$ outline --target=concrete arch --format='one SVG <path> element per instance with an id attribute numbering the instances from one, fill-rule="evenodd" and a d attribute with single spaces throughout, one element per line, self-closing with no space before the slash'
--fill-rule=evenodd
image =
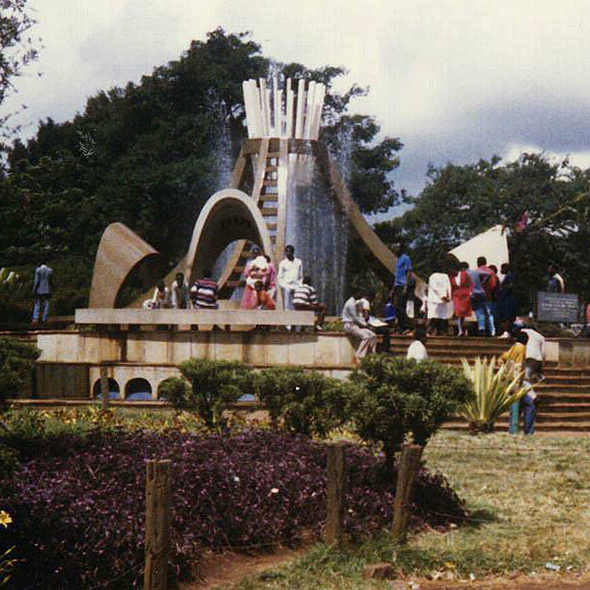
<path id="1" fill-rule="evenodd" d="M 117 222 L 109 225 L 104 231 L 97 251 L 89 297 L 89 308 L 112 308 L 116 306 L 117 298 L 126 280 L 134 269 L 148 258 L 155 258 L 159 253 L 125 225 Z"/>
<path id="2" fill-rule="evenodd" d="M 237 189 L 223 189 L 210 197 L 200 214 L 195 225 L 188 253 L 186 257 L 186 276 L 190 285 L 202 271 L 212 266 L 225 247 L 232 242 L 243 239 L 251 241 L 259 245 L 265 253 L 272 255 L 272 243 L 263 216 L 251 197 Z"/>
<path id="3" fill-rule="evenodd" d="M 153 386 L 149 379 L 143 377 L 134 377 L 128 380 L 125 385 L 125 390 L 124 398 L 127 400 L 133 401 L 153 398 Z"/>
<path id="4" fill-rule="evenodd" d="M 121 393 L 121 389 L 117 380 L 112 377 L 108 377 L 109 393 L 109 397 L 113 399 L 121 399 L 122 395 Z M 101 378 L 96 379 L 92 389 L 92 397 L 96 398 L 97 396 L 101 394 Z"/>

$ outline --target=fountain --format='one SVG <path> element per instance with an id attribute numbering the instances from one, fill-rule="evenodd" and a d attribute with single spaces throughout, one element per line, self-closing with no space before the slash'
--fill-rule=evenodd
<path id="1" fill-rule="evenodd" d="M 197 220 L 188 253 L 169 274 L 166 280 L 170 283 L 176 271 L 184 272 L 191 283 L 205 268 L 216 268 L 222 307 L 232 307 L 232 297 L 242 284 L 242 273 L 254 244 L 262 248 L 278 266 L 286 244 L 292 244 L 303 262 L 305 274 L 310 274 L 321 298 L 327 305 L 329 313 L 338 313 L 344 300 L 346 280 L 346 260 L 350 240 L 355 246 L 355 255 L 360 255 L 385 281 L 390 282 L 395 257 L 376 235 L 349 194 L 337 164 L 319 138 L 322 108 L 326 92 L 324 84 L 299 80 L 296 86 L 288 78 L 281 90 L 276 75 L 270 85 L 263 79 L 243 82 L 248 134 L 234 167 L 229 188 L 217 192 L 209 200 Z M 117 296 L 130 273 L 146 258 L 155 255 L 152 248 L 122 224 L 114 224 L 106 229 L 98 249 L 90 296 L 89 308 L 117 308 Z M 132 247 L 132 252 L 121 253 L 121 240 Z M 134 302 L 130 307 L 139 307 L 147 293 Z"/>

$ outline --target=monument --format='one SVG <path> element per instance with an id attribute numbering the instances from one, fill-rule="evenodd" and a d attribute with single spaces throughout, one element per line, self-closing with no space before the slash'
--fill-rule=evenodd
<path id="1" fill-rule="evenodd" d="M 243 87 L 248 136 L 236 161 L 229 187 L 212 195 L 197 219 L 187 253 L 164 280 L 170 285 L 176 272 L 183 272 L 191 283 L 201 271 L 217 263 L 220 292 L 220 309 L 235 307 L 231 300 L 241 285 L 242 273 L 254 245 L 260 247 L 278 267 L 286 244 L 294 245 L 297 256 L 303 260 L 305 274 L 310 274 L 330 313 L 339 313 L 345 296 L 347 255 L 360 256 L 386 283 L 390 283 L 395 257 L 366 221 L 349 193 L 334 158 L 319 140 L 321 117 L 326 90 L 325 85 L 311 81 L 286 79 L 283 88 L 279 88 L 279 81 L 276 76 L 268 86 L 264 79 L 244 81 Z M 106 228 L 97 252 L 88 307 L 96 309 L 121 308 L 120 295 L 133 270 L 158 254 L 153 248 L 123 224 L 115 223 Z M 132 303 L 130 307 L 141 307 L 142 300 L 152 295 L 150 291 Z M 84 313 L 76 315 L 76 321 L 84 323 Z M 93 323 L 101 316 L 97 313 L 92 313 Z M 109 313 L 110 324 L 115 316 Z"/>

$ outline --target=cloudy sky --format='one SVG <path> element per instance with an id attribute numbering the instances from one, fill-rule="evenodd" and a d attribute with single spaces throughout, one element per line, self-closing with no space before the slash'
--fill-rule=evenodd
<path id="1" fill-rule="evenodd" d="M 415 194 L 422 188 L 428 164 L 467 163 L 496 154 L 512 160 L 525 150 L 544 151 L 555 158 L 568 154 L 575 165 L 590 166 L 590 134 L 586 131 L 590 115 L 590 3 L 586 0 L 254 0 L 29 0 L 39 24 L 34 29 L 44 40 L 40 60 L 17 81 L 19 92 L 7 109 L 25 103 L 28 107 L 21 120 L 29 125 L 24 134 L 32 135 L 38 120 L 49 116 L 61 122 L 84 110 L 85 100 L 99 90 L 137 80 L 156 66 L 177 58 L 189 45 L 191 39 L 204 39 L 207 32 L 220 26 L 229 32 L 251 31 L 266 56 L 282 61 L 297 61 L 312 67 L 328 64 L 345 66 L 350 72 L 345 83 L 357 82 L 371 87 L 370 95 L 354 103 L 354 110 L 374 115 L 386 134 L 400 137 L 405 146 L 401 153 L 402 166 L 395 176 L 397 185 Z"/>

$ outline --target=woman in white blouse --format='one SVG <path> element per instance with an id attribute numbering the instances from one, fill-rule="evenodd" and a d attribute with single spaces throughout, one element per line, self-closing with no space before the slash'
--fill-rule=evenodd
<path id="1" fill-rule="evenodd" d="M 438 269 L 429 277 L 428 290 L 428 308 L 429 332 L 438 335 L 445 335 L 447 328 L 447 322 L 453 315 L 452 292 L 450 279 L 448 274 L 442 272 Z"/>

